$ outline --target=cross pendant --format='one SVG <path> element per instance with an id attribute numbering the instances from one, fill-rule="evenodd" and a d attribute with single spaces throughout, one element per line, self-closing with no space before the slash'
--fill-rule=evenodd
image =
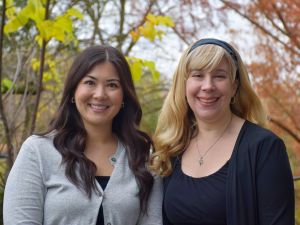
<path id="1" fill-rule="evenodd" d="M 201 157 L 198 162 L 200 166 L 202 166 L 204 162 L 203 159 L 203 157 Z"/>

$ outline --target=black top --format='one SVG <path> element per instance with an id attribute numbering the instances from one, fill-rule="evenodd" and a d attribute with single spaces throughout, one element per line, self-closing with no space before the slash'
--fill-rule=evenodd
<path id="1" fill-rule="evenodd" d="M 103 190 L 104 191 L 110 178 L 110 176 L 97 176 L 95 177 L 98 182 Z M 104 225 L 104 221 L 103 210 L 102 203 L 99 210 L 99 211 L 96 225 Z"/>
<path id="2" fill-rule="evenodd" d="M 239 134 L 236 142 L 229 162 L 227 179 L 226 184 L 226 221 L 227 225 L 295 225 L 295 208 L 293 179 L 285 146 L 282 140 L 272 132 L 246 120 Z M 166 189 L 171 176 L 164 178 L 164 188 Z"/>
<path id="3" fill-rule="evenodd" d="M 183 173 L 181 166 L 181 158 L 177 157 L 175 161 L 174 169 L 167 187 L 166 186 L 164 201 L 164 212 L 166 217 L 172 224 L 177 225 L 226 225 L 226 183 L 228 167 L 228 162 L 224 165 L 216 172 L 208 176 L 198 178 L 194 178 Z"/>

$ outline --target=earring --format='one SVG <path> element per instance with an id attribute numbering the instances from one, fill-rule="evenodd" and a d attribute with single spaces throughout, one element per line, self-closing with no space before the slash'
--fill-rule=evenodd
<path id="1" fill-rule="evenodd" d="M 233 96 L 231 99 L 230 104 L 232 105 L 236 103 L 236 96 Z"/>
<path id="2" fill-rule="evenodd" d="M 75 103 L 75 98 L 73 96 L 71 99 L 71 103 Z"/>
<path id="3" fill-rule="evenodd" d="M 122 108 L 126 107 L 125 106 L 124 102 L 122 102 L 121 105 Z"/>

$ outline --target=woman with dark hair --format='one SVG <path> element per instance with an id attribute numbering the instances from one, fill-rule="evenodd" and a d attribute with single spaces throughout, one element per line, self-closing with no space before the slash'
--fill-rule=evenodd
<path id="1" fill-rule="evenodd" d="M 66 80 L 61 102 L 56 115 L 52 121 L 49 130 L 43 134 L 30 136 L 23 144 L 7 180 L 4 199 L 4 225 L 24 224 L 63 225 L 109 224 L 118 225 L 152 224 L 156 225 L 161 224 L 161 201 L 162 195 L 160 179 L 151 175 L 147 168 L 147 163 L 152 142 L 147 134 L 138 129 L 142 114 L 133 83 L 129 66 L 123 55 L 115 48 L 108 46 L 95 46 L 88 48 L 78 55 L 71 67 Z"/>

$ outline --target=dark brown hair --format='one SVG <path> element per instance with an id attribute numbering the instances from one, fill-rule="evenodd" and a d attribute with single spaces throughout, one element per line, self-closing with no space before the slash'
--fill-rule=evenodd
<path id="1" fill-rule="evenodd" d="M 79 54 L 75 59 L 71 67 L 67 76 L 61 102 L 54 118 L 50 124 L 50 128 L 48 132 L 55 131 L 54 141 L 54 145 L 61 154 L 66 167 L 65 173 L 69 180 L 74 183 L 77 187 L 85 191 L 90 198 L 93 190 L 98 191 L 95 181 L 96 165 L 86 157 L 83 153 L 85 149 L 87 134 L 82 121 L 81 117 L 72 101 L 77 85 L 85 75 L 97 65 L 106 62 L 111 62 L 117 71 L 120 79 L 124 95 L 123 100 L 125 107 L 122 108 L 113 120 L 112 130 L 116 134 L 118 138 L 125 146 L 130 168 L 135 177 L 139 187 L 139 198 L 142 211 L 146 212 L 149 195 L 153 185 L 153 178 L 147 169 L 147 163 L 150 152 L 150 148 L 152 145 L 152 141 L 149 136 L 138 128 L 142 117 L 142 111 L 135 90 L 129 66 L 124 56 L 116 49 L 110 46 L 94 46 L 86 49 Z M 79 168 L 80 174 L 76 173 Z"/>

